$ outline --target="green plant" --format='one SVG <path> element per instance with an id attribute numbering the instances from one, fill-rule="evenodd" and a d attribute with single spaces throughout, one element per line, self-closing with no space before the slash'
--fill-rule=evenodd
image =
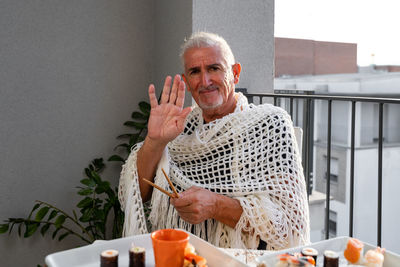
<path id="1" fill-rule="evenodd" d="M 79 216 L 75 210 L 72 210 L 72 214 L 66 212 L 44 201 L 37 200 L 30 213 L 27 218 L 8 218 L 4 224 L 0 224 L 0 235 L 7 232 L 11 233 L 16 225 L 19 237 L 29 238 L 40 228 L 40 233 L 44 236 L 50 232 L 53 239 L 56 238 L 60 241 L 70 235 L 74 236 L 89 244 L 98 239 L 112 239 L 121 237 L 124 218 L 118 199 L 118 188 L 113 189 L 108 181 L 101 178 L 101 174 L 106 166 L 102 158 L 95 158 L 84 171 L 85 178 L 80 181 L 77 193 L 84 198 L 77 203 Z M 124 125 L 134 129 L 134 133 L 127 133 L 116 137 L 127 141 L 116 146 L 114 150 L 118 151 L 121 154 L 115 154 L 108 158 L 108 161 L 113 161 L 122 164 L 125 160 L 134 145 L 144 139 L 147 129 L 147 124 L 150 113 L 150 105 L 146 102 L 140 102 L 139 107 L 140 111 L 133 112 L 131 116 L 132 120 L 125 122 Z M 107 224 L 110 213 L 113 213 L 112 226 L 110 233 L 107 228 Z"/>

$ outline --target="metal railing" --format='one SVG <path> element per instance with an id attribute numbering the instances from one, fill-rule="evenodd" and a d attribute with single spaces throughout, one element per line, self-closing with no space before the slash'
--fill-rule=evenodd
<path id="1" fill-rule="evenodd" d="M 351 103 L 351 127 L 350 150 L 350 184 L 349 215 L 349 236 L 353 237 L 354 231 L 354 186 L 355 132 L 356 110 L 356 103 L 361 102 L 366 102 L 377 103 L 379 106 L 378 119 L 379 117 L 378 134 L 378 165 L 377 174 L 378 184 L 377 193 L 378 197 L 377 202 L 377 245 L 381 247 L 382 237 L 382 185 L 383 137 L 384 120 L 383 113 L 384 105 L 391 104 L 400 104 L 400 99 L 390 98 L 363 97 L 325 95 L 316 95 L 311 91 L 300 94 L 296 93 L 253 94 L 244 92 L 250 102 L 263 104 L 265 99 L 273 100 L 274 105 L 279 104 L 279 99 L 289 99 L 289 108 L 288 112 L 292 118 L 294 114 L 293 103 L 295 99 L 302 99 L 304 102 L 305 112 L 303 115 L 303 129 L 304 133 L 303 138 L 303 165 L 307 186 L 308 193 L 311 193 L 310 174 L 312 175 L 312 162 L 314 141 L 313 132 L 314 101 L 319 100 L 326 101 L 328 106 L 327 119 L 327 151 L 326 174 L 327 172 L 326 187 L 325 231 L 325 239 L 329 239 L 329 220 L 331 184 L 331 161 L 332 139 L 332 101 L 346 101 Z"/>

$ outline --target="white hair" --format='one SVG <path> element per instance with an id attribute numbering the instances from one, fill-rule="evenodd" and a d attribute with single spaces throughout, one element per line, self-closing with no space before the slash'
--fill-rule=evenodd
<path id="1" fill-rule="evenodd" d="M 224 38 L 216 34 L 207 32 L 196 32 L 191 35 L 188 39 L 186 39 L 181 47 L 181 51 L 180 56 L 184 67 L 184 55 L 188 49 L 193 48 L 214 47 L 218 47 L 220 50 L 224 59 L 225 59 L 227 66 L 231 66 L 235 64 L 234 56 L 230 47 Z"/>

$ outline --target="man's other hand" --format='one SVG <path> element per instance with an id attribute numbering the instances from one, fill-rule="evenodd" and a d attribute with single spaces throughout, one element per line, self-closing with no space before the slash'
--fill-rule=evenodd
<path id="1" fill-rule="evenodd" d="M 171 203 L 175 208 L 178 212 L 181 218 L 187 222 L 193 224 L 197 224 L 214 217 L 215 212 L 217 209 L 217 194 L 205 189 L 199 187 L 193 186 L 187 190 L 183 192 L 179 193 L 179 198 L 170 198 Z"/>

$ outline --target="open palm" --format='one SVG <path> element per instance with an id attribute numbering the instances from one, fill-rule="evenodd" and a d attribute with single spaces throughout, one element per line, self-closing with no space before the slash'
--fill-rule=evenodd
<path id="1" fill-rule="evenodd" d="M 151 107 L 151 111 L 148 126 L 148 132 L 147 136 L 152 139 L 163 144 L 166 144 L 174 139 L 183 131 L 185 119 L 192 109 L 189 107 L 183 109 L 185 90 L 185 85 L 178 74 L 176 75 L 171 89 L 171 83 L 172 79 L 169 75 L 165 81 L 160 103 L 156 100 L 154 84 L 149 86 L 149 95 Z"/>

